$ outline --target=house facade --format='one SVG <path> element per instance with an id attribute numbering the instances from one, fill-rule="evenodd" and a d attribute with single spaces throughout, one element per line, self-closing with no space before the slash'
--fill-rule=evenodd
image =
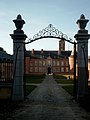
<path id="1" fill-rule="evenodd" d="M 26 74 L 44 74 L 48 73 L 59 74 L 69 74 L 70 69 L 69 60 L 69 56 L 71 55 L 71 51 L 66 51 L 65 48 L 65 42 L 64 40 L 60 40 L 59 43 L 59 50 L 55 51 L 55 50 L 50 51 L 49 49 L 49 51 L 41 49 L 40 51 L 39 51 L 32 49 L 32 51 L 26 51 L 25 58 L 25 68 Z"/>
<path id="2" fill-rule="evenodd" d="M 74 73 L 74 53 L 73 49 L 72 51 L 65 50 L 65 42 L 64 40 L 60 40 L 59 43 L 59 50 L 55 51 L 54 50 L 52 51 L 48 50 L 50 51 L 47 51 L 42 49 L 39 51 L 32 49 L 32 51 L 26 51 L 25 64 L 25 73 L 28 74 L 42 74 L 51 73 L 55 74 L 68 75 L 73 75 Z M 90 57 L 88 57 L 88 80 L 90 80 Z M 76 63 L 76 77 L 78 77 L 78 69 L 77 60 Z"/>

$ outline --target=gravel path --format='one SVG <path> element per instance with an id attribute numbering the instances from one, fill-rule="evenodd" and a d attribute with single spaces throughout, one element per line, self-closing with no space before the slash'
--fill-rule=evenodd
<path id="1" fill-rule="evenodd" d="M 27 100 L 22 104 L 23 107 L 15 112 L 12 117 L 7 119 L 8 120 L 90 120 L 90 114 L 85 111 L 81 108 L 80 107 L 76 102 L 72 100 L 72 98 L 61 86 L 56 83 L 53 77 L 54 76 L 49 75 L 48 74 L 44 80 L 41 85 L 40 85 L 29 95 Z"/>

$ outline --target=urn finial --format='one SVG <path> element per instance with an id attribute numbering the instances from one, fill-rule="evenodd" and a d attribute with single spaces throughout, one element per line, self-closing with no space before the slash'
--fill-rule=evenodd
<path id="1" fill-rule="evenodd" d="M 13 21 L 15 24 L 17 30 L 21 30 L 23 28 L 23 24 L 25 24 L 25 21 L 23 20 L 21 15 L 20 14 L 16 16 L 18 17 L 14 20 Z"/>
<path id="2" fill-rule="evenodd" d="M 80 30 L 85 29 L 86 26 L 89 20 L 87 18 L 86 20 L 84 14 L 81 14 L 80 19 L 78 19 L 76 23 L 77 23 L 80 29 Z"/>

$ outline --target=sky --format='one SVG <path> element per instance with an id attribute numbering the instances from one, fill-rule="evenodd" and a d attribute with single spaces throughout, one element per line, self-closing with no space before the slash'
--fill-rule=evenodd
<path id="1" fill-rule="evenodd" d="M 76 23 L 76 22 L 80 17 L 81 14 L 84 14 L 86 19 L 90 19 L 90 0 L 0 0 L 0 47 L 2 47 L 7 53 L 12 54 L 13 54 L 13 41 L 10 36 L 10 34 L 13 34 L 13 30 L 15 30 L 16 29 L 14 24 L 12 20 L 16 19 L 17 15 L 20 14 L 25 21 L 25 23 L 23 27 L 24 32 L 27 36 L 26 42 L 29 38 L 31 38 L 41 30 L 45 28 L 50 24 L 51 24 L 57 29 L 68 36 L 68 38 L 72 38 L 74 41 L 75 39 L 74 37 L 75 35 L 79 29 L 77 24 Z M 44 38 L 26 45 L 26 49 L 29 50 L 35 49 L 36 50 L 42 50 L 40 49 L 49 50 L 58 50 L 59 48 L 59 41 L 58 39 L 54 39 L 48 38 L 46 39 Z M 72 50 L 73 47 L 72 44 L 66 42 L 66 50 Z M 90 22 L 89 20 L 86 28 L 90 34 Z M 90 47 L 88 51 L 88 52 L 90 56 Z M 89 47 L 90 45 L 90 41 L 88 46 Z"/>

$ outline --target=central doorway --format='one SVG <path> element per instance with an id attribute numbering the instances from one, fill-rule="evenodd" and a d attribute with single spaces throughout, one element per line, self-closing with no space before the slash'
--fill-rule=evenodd
<path id="1" fill-rule="evenodd" d="M 51 67 L 48 67 L 48 73 L 46 74 L 51 74 Z"/>

